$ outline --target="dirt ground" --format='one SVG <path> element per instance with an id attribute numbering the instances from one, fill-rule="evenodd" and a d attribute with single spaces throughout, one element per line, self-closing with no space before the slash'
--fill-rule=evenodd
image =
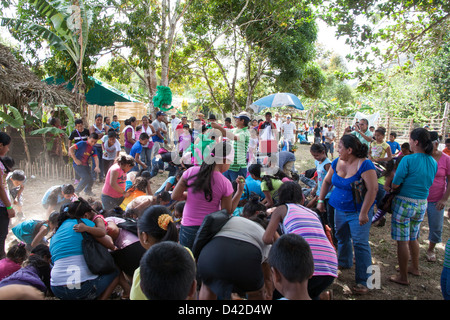
<path id="1" fill-rule="evenodd" d="M 390 237 L 390 222 L 391 216 L 387 215 L 386 225 L 382 227 L 371 227 L 370 239 L 373 264 L 379 267 L 381 284 L 379 288 L 371 290 L 367 295 L 360 296 L 351 294 L 350 288 L 354 285 L 354 268 L 340 271 L 338 278 L 331 287 L 334 300 L 443 300 L 440 288 L 440 277 L 442 270 L 445 246 L 446 241 L 450 236 L 450 224 L 446 213 L 444 225 L 443 242 L 436 246 L 437 262 L 432 263 L 425 261 L 425 254 L 428 243 L 428 224 L 426 216 L 421 228 L 420 247 L 420 264 L 421 276 L 410 276 L 410 286 L 404 286 L 390 282 L 389 277 L 395 273 L 398 266 L 396 248 L 396 243 Z M 24 213 L 27 219 L 44 219 L 45 211 L 41 204 L 41 199 L 47 189 L 55 185 L 71 182 L 53 180 L 43 181 L 37 178 L 28 177 L 24 194 Z M 314 167 L 314 162 L 309 152 L 309 146 L 300 145 L 296 153 L 296 169 L 301 172 Z M 152 189 L 154 192 L 167 176 L 167 171 L 152 179 Z M 93 190 L 99 200 L 101 193 L 101 184 L 95 183 Z M 11 231 L 7 240 L 7 245 L 15 238 Z M 16 222 L 14 218 L 11 222 L 13 226 Z"/>

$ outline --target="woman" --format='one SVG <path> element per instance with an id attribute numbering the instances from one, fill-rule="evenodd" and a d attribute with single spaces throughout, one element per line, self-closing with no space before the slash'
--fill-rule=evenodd
<path id="1" fill-rule="evenodd" d="M 167 207 L 159 205 L 155 205 L 146 209 L 138 221 L 137 226 L 138 233 L 140 244 L 145 250 L 149 250 L 154 244 L 166 241 L 178 242 L 178 231 Z M 140 284 L 140 269 L 139 267 L 134 271 L 130 295 L 130 300 L 147 300 L 146 296 L 143 293 Z"/>
<path id="2" fill-rule="evenodd" d="M 230 167 L 230 161 L 231 147 L 227 142 L 223 142 L 216 145 L 205 159 L 201 166 L 192 167 L 185 171 L 172 193 L 172 199 L 176 201 L 186 200 L 186 202 L 181 223 L 180 234 L 180 243 L 188 248 L 192 249 L 196 233 L 203 221 L 204 217 L 210 213 L 224 209 L 230 214 L 234 211 L 239 200 L 238 196 L 238 191 L 232 199 L 233 189 L 232 184 L 223 174 Z M 240 187 L 243 183 L 239 181 Z"/>
<path id="3" fill-rule="evenodd" d="M 337 278 L 337 258 L 335 249 L 326 236 L 322 222 L 316 213 L 302 206 L 304 199 L 301 187 L 298 183 L 292 182 L 286 182 L 279 189 L 280 194 L 279 205 L 272 213 L 269 224 L 264 234 L 263 239 L 264 243 L 271 244 L 278 238 L 277 229 L 281 222 L 283 233 L 286 234 L 294 233 L 303 237 L 309 244 L 312 252 L 314 263 L 314 270 L 313 277 L 308 280 L 308 294 L 313 299 L 319 299 L 320 294 L 329 286 L 333 283 L 334 279 Z"/>
<path id="4" fill-rule="evenodd" d="M 137 123 L 136 117 L 133 116 L 128 119 L 124 122 L 126 126 L 123 131 L 124 135 L 124 149 L 127 154 L 129 154 L 131 149 L 136 142 L 135 135 L 135 131 Z"/>
<path id="5" fill-rule="evenodd" d="M 97 299 L 104 300 L 108 299 L 118 283 L 119 279 L 117 271 L 104 275 L 97 275 L 92 273 L 87 266 L 83 253 L 82 245 L 83 237 L 82 233 L 77 232 L 74 228 L 80 218 L 88 227 L 93 227 L 96 225 L 91 220 L 83 219 L 84 215 L 92 210 L 91 206 L 85 200 L 81 198 L 67 205 L 68 210 L 60 213 L 57 229 L 50 242 L 50 252 L 52 257 L 53 267 L 51 273 L 51 289 L 55 296 L 62 300 L 88 300 Z M 99 228 L 90 228 L 98 230 L 98 234 L 91 234 L 96 238 L 106 236 L 106 231 Z"/>
<path id="6" fill-rule="evenodd" d="M 101 198 L 103 207 L 104 210 L 108 210 L 113 209 L 121 204 L 125 197 L 129 195 L 125 188 L 127 176 L 127 173 L 135 166 L 135 161 L 133 157 L 129 155 L 121 155 L 117 158 L 117 162 L 113 165 L 111 167 L 107 173 L 104 185 L 102 190 L 102 194 Z"/>
<path id="7" fill-rule="evenodd" d="M 270 269 L 266 262 L 270 247 L 262 241 L 265 227 L 267 223 L 265 213 L 262 217 L 248 218 L 233 216 L 212 239 L 202 249 L 198 258 L 198 276 L 202 283 L 199 295 L 199 300 L 226 299 L 231 299 L 232 293 L 243 294 L 248 294 L 249 299 L 272 299 L 273 287 L 268 282 L 265 287 L 265 279 L 270 279 Z"/>
<path id="8" fill-rule="evenodd" d="M 397 168 L 392 184 L 393 189 L 401 188 L 399 192 L 392 202 L 392 210 L 391 235 L 393 240 L 397 241 L 397 250 L 399 266 L 399 273 L 390 277 L 390 281 L 404 285 L 409 285 L 408 274 L 420 275 L 419 266 L 419 244 L 418 240 L 420 225 L 423 220 L 427 207 L 427 199 L 429 192 L 437 171 L 437 161 L 432 157 L 433 149 L 433 145 L 428 130 L 422 128 L 418 128 L 411 131 L 409 142 L 413 154 L 403 157 Z M 411 259 L 411 265 L 408 269 L 408 263 L 410 257 Z"/>
<path id="9" fill-rule="evenodd" d="M 448 181 L 450 178 L 450 157 L 446 154 L 438 150 L 439 142 L 439 137 L 437 132 L 434 131 L 429 133 L 433 144 L 433 150 L 432 157 L 436 160 L 438 167 L 437 172 L 432 185 L 429 190 L 429 195 L 427 199 L 427 210 L 429 229 L 429 246 L 426 255 L 427 262 L 436 262 L 436 256 L 434 251 L 436 244 L 441 242 L 444 218 L 444 208 L 450 194 L 450 188 L 448 188 Z"/>
<path id="10" fill-rule="evenodd" d="M 350 268 L 353 263 L 353 257 L 352 242 L 355 256 L 355 278 L 356 284 L 353 288 L 354 293 L 363 294 L 368 292 L 367 284 L 368 274 L 367 269 L 372 263 L 369 241 L 369 234 L 373 212 L 373 205 L 378 189 L 377 177 L 373 163 L 367 158 L 368 152 L 368 146 L 362 143 L 353 135 L 343 135 L 339 142 L 338 149 L 339 157 L 333 161 L 323 182 L 318 200 L 317 208 L 322 212 L 326 212 L 325 203 L 325 198 L 331 187 L 334 187 L 329 199 L 329 204 L 335 208 L 335 224 L 336 232 L 335 236 L 338 242 L 338 263 L 341 268 Z M 352 183 L 362 179 L 367 189 L 363 202 L 359 204 L 353 199 Z"/>
<path id="11" fill-rule="evenodd" d="M 10 170 L 0 160 L 0 259 L 4 258 L 6 253 L 5 250 L 5 244 L 6 238 L 8 234 L 8 229 L 10 221 L 15 215 L 15 211 L 9 198 L 7 192 L 7 188 L 6 177 Z M 11 141 L 11 137 L 7 134 L 3 132 L 0 132 L 0 157 L 5 156 L 9 150 L 9 148 Z"/>

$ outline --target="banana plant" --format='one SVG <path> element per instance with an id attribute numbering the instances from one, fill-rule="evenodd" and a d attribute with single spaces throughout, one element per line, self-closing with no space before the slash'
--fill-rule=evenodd
<path id="1" fill-rule="evenodd" d="M 85 119 L 86 115 L 85 86 L 82 75 L 83 67 L 83 62 L 88 41 L 88 37 L 93 15 L 92 10 L 85 5 L 84 0 L 26 0 L 35 7 L 39 14 L 47 19 L 47 25 L 41 25 L 30 20 L 0 17 L 0 25 L 19 31 L 30 32 L 40 39 L 47 41 L 50 46 L 58 50 L 67 51 L 77 67 L 77 71 L 74 76 L 75 80 L 74 91 L 79 94 L 79 103 L 80 113 Z"/>
<path id="2" fill-rule="evenodd" d="M 17 130 L 22 138 L 24 145 L 24 149 L 28 162 L 31 163 L 31 157 L 28 144 L 26 137 L 26 132 L 25 130 L 26 126 L 25 124 L 26 120 L 22 115 L 17 108 L 11 106 L 7 106 L 7 111 L 0 111 L 0 117 L 3 121 L 0 125 L 0 129 L 2 129 L 9 126 Z"/>

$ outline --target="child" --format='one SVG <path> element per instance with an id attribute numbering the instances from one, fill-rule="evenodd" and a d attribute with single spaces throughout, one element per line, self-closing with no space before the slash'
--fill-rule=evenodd
<path id="1" fill-rule="evenodd" d="M 6 180 L 10 197 L 11 200 L 16 209 L 16 217 L 22 220 L 26 218 L 23 215 L 22 209 L 23 203 L 23 196 L 22 196 L 24 189 L 24 185 L 26 181 L 26 177 L 24 171 L 20 170 L 15 170 L 8 174 Z"/>
<path id="2" fill-rule="evenodd" d="M 308 202 L 307 208 L 308 207 L 310 208 L 316 205 L 316 202 L 320 193 L 323 181 L 327 173 L 331 166 L 331 161 L 332 160 L 328 159 L 325 146 L 322 144 L 313 144 L 310 148 L 310 152 L 315 160 L 316 171 L 317 175 L 317 183 L 311 192 L 314 198 Z M 321 217 L 324 222 L 332 229 L 332 233 L 334 236 L 335 232 L 334 213 L 334 208 L 327 204 L 330 197 L 332 190 L 329 190 L 324 200 L 326 210 Z"/>
<path id="3" fill-rule="evenodd" d="M 148 181 L 146 178 L 142 177 L 136 177 L 134 182 L 130 189 L 128 191 L 130 192 L 129 196 L 124 199 L 120 206 L 123 210 L 125 210 L 128 204 L 137 197 L 147 195 L 148 185 Z"/>
<path id="4" fill-rule="evenodd" d="M 387 162 L 386 165 L 385 170 L 382 174 L 378 181 L 379 183 L 383 183 L 383 187 L 387 194 L 391 191 L 391 187 L 392 181 L 395 175 L 396 168 L 397 168 L 400 161 L 401 161 L 402 157 L 400 157 L 395 160 L 393 159 Z M 372 222 L 375 226 L 381 227 L 385 225 L 385 220 L 384 215 L 387 213 L 379 208 L 378 208 L 377 212 L 373 215 Z M 378 201 L 377 204 L 381 204 Z"/>
<path id="5" fill-rule="evenodd" d="M 30 255 L 21 268 L 9 276 L 0 281 L 0 287 L 3 287 L 15 284 L 35 287 L 43 293 L 47 293 L 50 288 L 50 279 L 51 265 L 50 267 L 51 255 L 48 246 L 41 244 L 32 250 Z"/>
<path id="6" fill-rule="evenodd" d="M 59 209 L 62 205 L 70 202 L 75 196 L 76 198 L 75 192 L 75 188 L 70 184 L 66 184 L 64 185 L 60 185 L 54 186 L 48 189 L 44 195 L 41 202 L 43 206 L 47 211 L 48 215 L 52 212 Z"/>
<path id="7" fill-rule="evenodd" d="M 282 300 L 311 300 L 308 291 L 308 281 L 312 276 L 314 272 L 314 263 L 312 253 L 309 245 L 304 238 L 299 235 L 293 234 L 285 234 L 276 240 L 269 253 L 268 261 L 272 271 L 272 276 L 275 287 L 283 296 Z"/>
<path id="8" fill-rule="evenodd" d="M 386 129 L 382 127 L 378 127 L 375 131 L 374 136 L 374 141 L 371 142 L 370 146 L 369 159 L 375 162 L 383 162 L 388 161 L 392 159 L 392 154 L 390 146 L 384 141 Z"/>
<path id="9" fill-rule="evenodd" d="M 181 156 L 184 153 L 194 141 L 188 124 L 184 124 L 183 126 L 183 130 L 179 137 L 178 144 L 178 150 Z"/>
<path id="10" fill-rule="evenodd" d="M 8 251 L 5 258 L 0 260 L 0 280 L 4 279 L 15 272 L 20 269 L 22 264 L 26 259 L 28 255 L 25 244 L 21 242 L 22 243 L 17 243 L 11 246 Z"/>
<path id="11" fill-rule="evenodd" d="M 117 140 L 117 133 L 111 128 L 106 135 L 102 137 L 103 163 L 103 169 L 106 174 L 109 169 L 114 163 L 115 159 L 118 157 L 121 150 L 121 146 L 119 140 Z"/>
<path id="12" fill-rule="evenodd" d="M 130 155 L 135 159 L 136 163 L 135 167 L 130 171 L 139 171 L 139 164 L 143 169 L 147 169 L 147 165 L 140 160 L 140 154 L 141 154 L 143 150 L 143 146 L 145 146 L 149 141 L 149 135 L 146 133 L 141 133 L 139 137 L 139 139 L 133 146 L 130 151 Z"/>
<path id="13" fill-rule="evenodd" d="M 111 126 L 115 131 L 117 134 L 118 136 L 120 133 L 120 122 L 118 120 L 118 116 L 116 115 L 113 116 L 113 121 L 111 122 Z"/>
<path id="14" fill-rule="evenodd" d="M 175 204 L 173 214 L 174 219 L 174 223 L 176 224 L 177 229 L 179 229 L 181 225 L 181 220 L 183 213 L 184 207 L 186 202 L 184 201 L 179 201 Z"/>
<path id="15" fill-rule="evenodd" d="M 140 138 L 140 136 L 142 132 L 142 125 L 138 125 L 137 127 L 136 125 L 135 134 L 135 140 L 139 140 Z"/>
<path id="16" fill-rule="evenodd" d="M 39 244 L 43 243 L 47 244 L 47 240 L 45 236 L 50 233 L 53 233 L 57 225 L 59 216 L 59 212 L 53 211 L 50 215 L 48 220 L 44 221 L 36 220 L 32 219 L 24 221 L 12 228 L 12 231 L 15 236 L 26 244 L 28 250 L 31 250 Z"/>
<path id="17" fill-rule="evenodd" d="M 141 284 L 142 291 L 146 298 L 150 300 L 188 300 L 195 297 L 197 284 L 196 277 L 196 265 L 192 256 L 186 248 L 175 242 L 166 241 L 153 245 L 143 256 L 140 266 Z"/>
<path id="18" fill-rule="evenodd" d="M 391 132 L 389 136 L 389 141 L 387 141 L 391 149 L 391 152 L 394 157 L 398 155 L 398 154 L 401 150 L 400 144 L 396 141 L 395 140 L 397 136 L 396 132 Z"/>
<path id="19" fill-rule="evenodd" d="M 239 215 L 246 218 L 251 218 L 257 216 L 261 213 L 265 214 L 266 210 L 266 208 L 264 204 L 260 202 L 260 198 L 256 193 L 252 193 L 250 196 L 249 200 L 243 207 L 242 213 Z"/>
<path id="20" fill-rule="evenodd" d="M 138 221 L 138 235 L 142 246 L 148 251 L 155 244 L 166 241 L 178 242 L 178 231 L 174 223 L 169 210 L 165 206 L 155 205 L 145 210 L 145 211 Z M 140 285 L 141 280 L 140 269 L 139 267 L 134 273 L 133 277 L 133 281 L 130 294 L 130 300 L 146 300 L 147 298 L 143 292 Z"/>
<path id="21" fill-rule="evenodd" d="M 445 141 L 445 146 L 446 146 L 443 150 L 442 152 L 450 156 L 450 138 L 447 138 Z"/>
<path id="22" fill-rule="evenodd" d="M 172 176 L 168 177 L 160 187 L 159 189 L 155 191 L 155 195 L 157 195 L 161 193 L 163 191 L 168 191 L 168 192 L 172 191 L 181 177 L 184 172 L 184 170 L 179 170 L 175 176 Z"/>
<path id="23" fill-rule="evenodd" d="M 132 209 L 133 214 L 139 217 L 143 214 L 144 210 L 151 206 L 158 205 L 166 206 L 172 201 L 170 193 L 166 191 L 162 191 L 161 193 L 156 196 L 154 195 L 146 195 L 138 197 L 130 202 L 126 207 L 126 214 Z"/>
<path id="24" fill-rule="evenodd" d="M 413 153 L 410 147 L 410 144 L 406 142 L 401 145 L 401 150 L 399 154 L 397 155 L 400 156 L 404 156 L 408 155 L 413 154 Z"/>

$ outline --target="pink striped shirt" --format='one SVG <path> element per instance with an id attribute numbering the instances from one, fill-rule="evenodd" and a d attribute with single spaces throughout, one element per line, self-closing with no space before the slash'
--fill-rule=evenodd
<path id="1" fill-rule="evenodd" d="M 325 275 L 337 277 L 337 255 L 335 250 L 329 241 L 326 235 L 321 222 L 316 213 L 302 206 L 295 204 L 287 204 L 287 213 L 283 221 L 283 229 L 286 234 L 293 233 L 302 236 L 309 244 L 312 252 L 314 263 L 314 276 Z"/>

